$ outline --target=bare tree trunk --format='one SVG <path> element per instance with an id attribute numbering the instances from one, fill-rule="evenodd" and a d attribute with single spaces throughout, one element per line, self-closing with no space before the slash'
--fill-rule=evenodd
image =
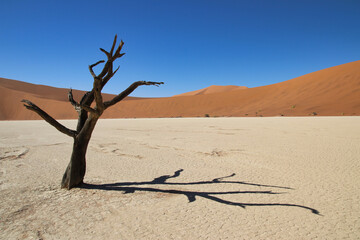
<path id="1" fill-rule="evenodd" d="M 71 188 L 81 184 L 82 185 L 86 170 L 86 157 L 87 143 L 84 143 L 77 140 L 74 140 L 73 149 L 70 161 L 67 167 L 62 179 L 61 186 L 63 188 L 71 189 Z"/>
<path id="2" fill-rule="evenodd" d="M 64 188 L 70 189 L 83 183 L 84 176 L 86 171 L 86 155 L 87 149 L 91 136 L 96 124 L 98 117 L 92 114 L 90 116 L 82 127 L 83 129 L 82 133 L 75 137 L 74 140 L 73 149 L 70 161 L 62 178 L 61 187 Z M 79 122 L 81 117 L 79 113 Z"/>

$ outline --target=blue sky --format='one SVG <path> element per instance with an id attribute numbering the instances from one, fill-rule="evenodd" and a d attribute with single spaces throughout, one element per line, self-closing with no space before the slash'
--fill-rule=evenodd
<path id="1" fill-rule="evenodd" d="M 199 89 L 212 85 L 234 85 L 254 87 L 285 81 L 315 71 L 360 59 L 360 0 L 181 0 L 170 0 L 66 1 L 6 0 L 0 2 L 0 77 L 59 87 L 89 90 L 92 86 L 92 79 L 87 66 L 105 58 L 99 47 L 110 49 L 115 34 L 125 42 L 123 50 L 127 54 L 114 64 L 121 66 L 119 71 L 107 85 L 103 92 L 117 94 L 136 80 L 163 81 L 167 84 L 158 88 L 145 86 L 137 89 L 133 96 L 146 97 L 163 97 Z"/>

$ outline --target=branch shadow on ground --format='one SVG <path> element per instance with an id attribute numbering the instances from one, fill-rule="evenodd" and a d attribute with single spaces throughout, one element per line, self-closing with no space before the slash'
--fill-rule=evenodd
<path id="1" fill-rule="evenodd" d="M 151 181 L 133 182 L 122 182 L 107 184 L 89 184 L 85 183 L 80 186 L 80 188 L 87 189 L 93 189 L 109 191 L 121 191 L 125 194 L 133 193 L 137 191 L 142 192 L 152 192 L 174 194 L 184 195 L 188 198 L 189 202 L 195 202 L 197 197 L 201 197 L 210 200 L 223 204 L 237 206 L 244 208 L 248 206 L 282 206 L 303 208 L 310 211 L 314 214 L 320 215 L 319 211 L 313 208 L 297 204 L 281 203 L 246 203 L 229 201 L 213 195 L 248 194 L 281 194 L 284 192 L 262 191 L 238 191 L 216 192 L 206 192 L 192 191 L 176 190 L 162 189 L 150 187 L 138 187 L 144 185 L 170 185 L 179 186 L 194 185 L 217 184 L 238 184 L 262 187 L 284 189 L 293 190 L 292 188 L 279 186 L 259 184 L 239 181 L 231 181 L 223 180 L 235 176 L 235 173 L 224 177 L 216 178 L 210 181 L 186 182 L 185 183 L 173 182 L 165 182 L 169 179 L 179 177 L 183 169 L 180 169 L 172 175 L 165 175 L 156 178 Z"/>

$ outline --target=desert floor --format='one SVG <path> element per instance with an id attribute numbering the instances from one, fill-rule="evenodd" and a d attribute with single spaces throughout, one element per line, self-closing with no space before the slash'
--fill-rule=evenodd
<path id="1" fill-rule="evenodd" d="M 101 120 L 96 127 L 88 149 L 86 183 L 83 187 L 70 190 L 60 189 L 60 182 L 69 160 L 72 148 L 72 139 L 43 121 L 0 121 L 0 239 L 317 239 L 360 239 L 360 117 L 272 117 L 267 118 L 218 118 Z M 76 126 L 76 120 L 60 121 L 70 127 Z"/>

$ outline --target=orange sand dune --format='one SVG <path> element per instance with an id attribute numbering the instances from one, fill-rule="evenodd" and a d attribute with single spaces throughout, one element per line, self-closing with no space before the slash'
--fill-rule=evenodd
<path id="1" fill-rule="evenodd" d="M 336 116 L 343 115 L 360 115 L 360 61 L 356 61 L 315 72 L 283 82 L 267 86 L 216 93 L 209 95 L 198 95 L 192 96 L 152 99 L 123 102 L 108 111 L 104 117 L 118 116 L 125 117 L 178 117 L 203 116 L 208 113 L 211 116 L 276 116 L 280 115 L 291 116 L 306 116 L 313 114 L 314 112 L 318 115 Z"/>
<path id="2" fill-rule="evenodd" d="M 38 85 L 19 81 L 2 78 L 0 78 L 0 86 L 6 88 L 10 90 L 15 90 L 20 92 L 24 92 L 26 94 L 31 94 L 41 98 L 50 99 L 61 101 L 68 101 L 67 96 L 69 89 L 52 87 L 43 85 Z M 75 99 L 81 99 L 81 97 L 87 92 L 85 91 L 73 90 L 73 95 Z M 103 97 L 108 100 L 114 97 L 114 95 L 108 94 L 103 94 Z"/>
<path id="3" fill-rule="evenodd" d="M 247 89 L 247 87 L 241 86 L 236 86 L 232 85 L 222 86 L 212 85 L 212 86 L 198 90 L 185 93 L 177 95 L 172 96 L 174 97 L 183 96 L 190 96 L 199 95 L 210 94 L 214 93 L 225 92 L 242 89 Z"/>
<path id="4" fill-rule="evenodd" d="M 103 118 L 144 117 L 190 117 L 203 116 L 207 113 L 211 116 L 276 116 L 280 115 L 291 116 L 307 116 L 315 113 L 322 116 L 360 115 L 360 60 L 315 72 L 283 82 L 271 85 L 253 88 L 217 92 L 209 94 L 203 94 L 165 98 L 141 99 L 134 101 L 123 101 L 104 112 Z M 7 80 L 0 79 L 0 100 L 2 104 L 0 111 L 0 119 L 4 120 L 31 119 L 41 119 L 33 113 L 25 109 L 20 102 L 21 99 L 26 98 L 32 101 L 56 118 L 63 119 L 76 118 L 76 113 L 66 99 L 67 90 L 52 91 L 50 86 L 48 90 L 36 92 L 35 90 L 44 86 L 40 86 L 29 84 L 23 86 L 21 82 Z"/>
<path id="5" fill-rule="evenodd" d="M 30 111 L 24 111 L 23 103 L 21 103 L 22 98 L 30 100 L 46 111 L 55 118 L 62 119 L 70 119 L 77 118 L 77 114 L 68 101 L 67 96 L 69 89 L 51 87 L 43 85 L 39 85 L 13 80 L 2 78 L 0 78 L 0 101 L 3 105 L 0 109 L 0 120 L 13 120 L 36 119 L 40 119 L 36 114 Z M 86 91 L 73 90 L 74 99 L 79 101 Z M 104 101 L 112 99 L 115 95 L 107 94 L 103 94 Z M 129 97 L 125 100 L 132 100 L 138 98 Z"/>

